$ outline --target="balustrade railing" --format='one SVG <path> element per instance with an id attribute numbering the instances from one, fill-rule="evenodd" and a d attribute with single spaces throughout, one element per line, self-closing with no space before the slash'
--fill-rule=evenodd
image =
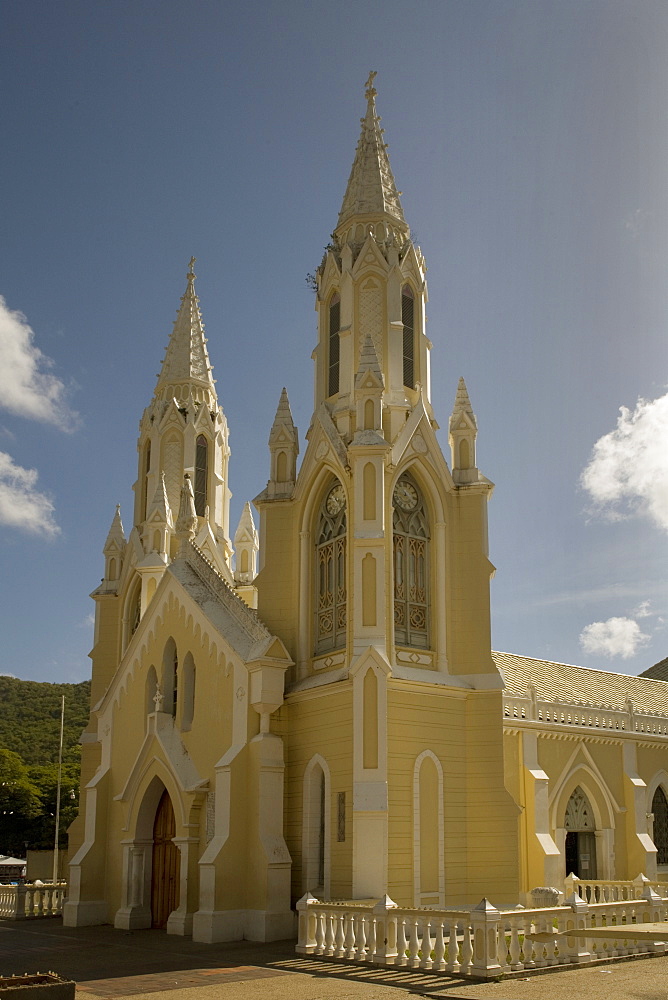
<path id="1" fill-rule="evenodd" d="M 67 888 L 67 883 L 37 885 L 31 883 L 15 885 L 0 885 L 0 917 L 15 920 L 53 916 L 57 916 L 61 914 Z"/>
<path id="2" fill-rule="evenodd" d="M 568 897 L 574 892 L 582 899 L 589 903 L 610 902 L 640 899 L 647 886 L 663 898 L 668 894 L 668 885 L 657 880 L 653 881 L 641 874 L 632 880 L 595 880 L 581 879 L 571 873 L 564 881 L 565 896 Z"/>
<path id="3" fill-rule="evenodd" d="M 663 952 L 666 944 L 659 940 L 643 939 L 636 933 L 641 924 L 665 921 L 668 914 L 668 898 L 661 898 L 646 883 L 642 898 L 589 903 L 574 892 L 564 906 L 499 911 L 484 899 L 471 910 L 400 908 L 386 895 L 376 903 L 342 902 L 320 902 L 308 893 L 297 904 L 299 919 L 297 953 L 339 960 L 485 978 L 527 970 L 584 963 L 633 954 Z M 625 936 L 624 929 L 634 927 L 634 937 Z M 619 928 L 619 935 L 609 933 L 611 928 Z"/>

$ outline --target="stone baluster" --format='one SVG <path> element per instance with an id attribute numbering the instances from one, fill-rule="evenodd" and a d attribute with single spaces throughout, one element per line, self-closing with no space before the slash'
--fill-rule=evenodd
<path id="1" fill-rule="evenodd" d="M 421 951 L 422 952 L 420 964 L 420 968 L 424 970 L 431 970 L 432 966 L 432 961 L 431 954 L 432 950 L 431 923 L 429 917 L 425 916 L 422 920 Z"/>
<path id="2" fill-rule="evenodd" d="M 420 963 L 420 959 L 419 955 L 420 945 L 418 933 L 418 921 L 417 917 L 411 918 L 410 936 L 408 948 L 408 967 L 412 969 L 418 968 Z"/>
<path id="3" fill-rule="evenodd" d="M 367 919 L 365 913 L 359 912 L 357 919 L 356 935 L 357 945 L 355 959 L 359 962 L 365 962 L 367 959 Z"/>
<path id="4" fill-rule="evenodd" d="M 433 971 L 441 972 L 445 970 L 446 964 L 444 959 L 445 953 L 445 942 L 443 926 L 443 917 L 440 917 L 435 920 L 436 928 L 436 933 L 434 943 L 434 954 L 432 966 Z"/>
<path id="5" fill-rule="evenodd" d="M 335 958 L 339 959 L 344 958 L 346 953 L 345 944 L 345 938 L 347 915 L 345 911 L 341 911 L 336 914 L 336 931 L 334 949 Z"/>
<path id="6" fill-rule="evenodd" d="M 367 961 L 372 961 L 376 948 L 376 920 L 374 914 L 366 916 L 367 938 L 366 946 L 367 948 Z"/>
<path id="7" fill-rule="evenodd" d="M 353 960 L 355 956 L 355 916 L 354 912 L 348 911 L 345 916 L 345 929 L 344 956 L 347 960 Z"/>
<path id="8" fill-rule="evenodd" d="M 509 963 L 511 971 L 518 971 L 522 969 L 523 965 L 520 959 L 521 951 L 518 922 L 519 924 L 519 917 L 511 918 L 510 927 L 509 957 L 510 961 Z"/>
<path id="9" fill-rule="evenodd" d="M 316 926 L 315 931 L 316 943 L 315 954 L 322 956 L 324 951 L 325 943 L 325 914 L 321 911 L 316 914 Z"/>
<path id="10" fill-rule="evenodd" d="M 471 969 L 473 954 L 473 946 L 471 924 L 469 917 L 465 917 L 462 922 L 462 936 L 460 972 L 466 975 L 470 973 Z"/>
<path id="11" fill-rule="evenodd" d="M 397 922 L 397 966 L 402 967 L 406 966 L 407 962 L 407 951 L 409 947 L 409 943 L 406 934 L 406 917 L 400 916 Z"/>
<path id="12" fill-rule="evenodd" d="M 447 972 L 456 973 L 460 971 L 458 934 L 457 929 L 457 919 L 451 920 L 448 927 L 448 949 Z"/>
<path id="13" fill-rule="evenodd" d="M 545 958 L 547 966 L 559 965 L 559 959 L 556 953 L 556 935 L 551 938 L 548 938 L 545 943 Z M 554 929 L 552 916 L 545 916 L 543 923 L 544 932 L 548 934 L 554 934 Z"/>
<path id="14" fill-rule="evenodd" d="M 327 957 L 333 957 L 335 950 L 334 946 L 335 938 L 335 932 L 334 923 L 336 916 L 332 911 L 324 913 L 325 929 L 324 949 L 323 954 Z"/>

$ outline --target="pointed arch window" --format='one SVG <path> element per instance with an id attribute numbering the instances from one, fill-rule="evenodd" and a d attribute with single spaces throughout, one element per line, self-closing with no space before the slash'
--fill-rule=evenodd
<path id="1" fill-rule="evenodd" d="M 328 313 L 328 396 L 339 393 L 340 371 L 340 295 L 336 293 L 331 297 Z"/>
<path id="2" fill-rule="evenodd" d="M 330 487 L 323 499 L 318 518 L 316 553 L 316 653 L 343 647 L 345 643 L 347 619 L 346 546 L 346 533 L 347 527 L 345 494 L 341 484 L 337 482 Z"/>
<path id="3" fill-rule="evenodd" d="M 206 437 L 202 434 L 197 437 L 196 444 L 195 476 L 194 489 L 194 494 L 195 508 L 197 515 L 201 517 L 205 516 L 207 501 L 208 463 L 208 442 Z"/>
<path id="4" fill-rule="evenodd" d="M 395 642 L 399 645 L 420 648 L 429 648 L 429 609 L 430 605 L 429 550 L 430 535 L 428 518 L 424 499 L 418 486 L 410 475 L 404 474 L 397 482 L 393 494 L 393 546 Z"/>
<path id="5" fill-rule="evenodd" d="M 413 390 L 415 384 L 414 344 L 415 336 L 415 303 L 414 294 L 411 286 L 407 284 L 402 287 L 402 312 L 403 334 L 403 385 Z"/>
<path id="6" fill-rule="evenodd" d="M 653 839 L 657 849 L 657 865 L 668 865 L 668 801 L 662 788 L 659 786 L 654 794 L 652 802 L 652 812 L 654 817 L 653 826 Z"/>

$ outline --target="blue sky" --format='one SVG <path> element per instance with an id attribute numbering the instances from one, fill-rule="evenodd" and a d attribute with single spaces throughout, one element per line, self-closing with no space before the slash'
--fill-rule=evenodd
<path id="1" fill-rule="evenodd" d="M 668 62 L 668 7 L 663 0 L 364 2 L 125 2 L 0 2 L 0 63 L 3 75 L 2 232 L 0 252 L 0 613 L 4 672 L 31 679 L 73 682 L 88 677 L 92 603 L 88 597 L 104 569 L 101 550 L 117 501 L 129 529 L 138 421 L 151 395 L 193 254 L 218 393 L 230 424 L 233 522 L 268 478 L 267 438 L 282 385 L 287 386 L 302 441 L 310 419 L 315 315 L 304 275 L 316 268 L 337 218 L 356 144 L 367 72 L 376 69 L 379 108 L 405 213 L 427 258 L 434 403 L 447 456 L 446 428 L 459 376 L 464 374 L 479 423 L 478 466 L 497 485 L 489 510 L 494 645 L 497 649 L 635 674 L 668 654 L 666 558 L 668 523 Z"/>

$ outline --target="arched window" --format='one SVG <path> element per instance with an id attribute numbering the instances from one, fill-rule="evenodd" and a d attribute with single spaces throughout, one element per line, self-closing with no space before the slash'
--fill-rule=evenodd
<path id="1" fill-rule="evenodd" d="M 178 702 L 178 658 L 176 645 L 173 639 L 170 638 L 167 643 L 163 655 L 163 683 L 164 711 L 170 713 L 174 719 L 176 717 Z"/>
<path id="2" fill-rule="evenodd" d="M 316 538 L 316 640 L 315 645 L 317 653 L 339 648 L 345 645 L 347 619 L 346 552 L 346 499 L 342 485 L 337 481 L 326 493 L 320 509 Z"/>
<path id="3" fill-rule="evenodd" d="M 154 666 L 151 665 L 147 674 L 145 689 L 145 714 L 148 715 L 157 711 L 156 698 L 158 685 L 157 674 Z"/>
<path id="4" fill-rule="evenodd" d="M 340 324 L 340 296 L 335 292 L 330 301 L 328 317 L 328 396 L 334 395 L 339 392 L 340 363 L 340 342 L 339 338 Z"/>
<path id="5" fill-rule="evenodd" d="M 652 802 L 652 812 L 654 817 L 653 826 L 653 838 L 657 851 L 657 865 L 668 865 L 668 801 L 662 788 L 659 786 L 654 794 Z"/>
<path id="6" fill-rule="evenodd" d="M 319 895 L 329 896 L 330 809 L 329 800 L 330 777 L 326 762 L 317 754 L 308 764 L 304 775 L 303 792 L 302 865 L 303 890 Z"/>
<path id="7" fill-rule="evenodd" d="M 194 661 L 190 651 L 186 656 L 183 665 L 182 702 L 181 725 L 182 731 L 189 731 L 192 726 L 194 716 L 196 671 Z"/>
<path id="8" fill-rule="evenodd" d="M 130 620 L 130 635 L 133 635 L 139 625 L 141 618 L 141 585 L 138 581 L 136 588 L 131 607 Z"/>
<path id="9" fill-rule="evenodd" d="M 415 353 L 414 346 L 414 312 L 414 292 L 408 284 L 402 288 L 402 312 L 403 334 L 403 384 L 407 387 L 413 389 L 415 384 L 414 357 Z"/>
<path id="10" fill-rule="evenodd" d="M 207 503 L 208 459 L 208 443 L 205 435 L 198 435 L 196 442 L 196 451 L 195 472 L 194 493 L 195 509 L 198 516 L 204 517 Z"/>
<path id="11" fill-rule="evenodd" d="M 395 486 L 393 493 L 393 537 L 395 642 L 400 645 L 422 648 L 429 648 L 429 617 L 430 591 L 429 582 L 429 526 L 425 503 L 417 485 L 410 475 L 403 474 Z"/>

